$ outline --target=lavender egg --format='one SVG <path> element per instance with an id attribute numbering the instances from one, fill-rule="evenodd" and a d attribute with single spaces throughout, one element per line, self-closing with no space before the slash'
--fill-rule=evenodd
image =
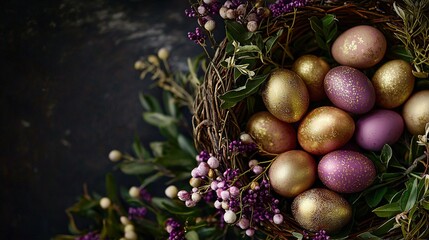
<path id="1" fill-rule="evenodd" d="M 336 106 L 348 112 L 356 114 L 362 114 L 371 110 L 375 103 L 375 91 L 373 85 L 364 73 L 354 68 L 346 66 L 338 66 L 330 70 L 325 77 L 324 82 L 324 88 L 327 95 L 331 102 Z"/>
<path id="2" fill-rule="evenodd" d="M 362 191 L 372 184 L 376 177 L 376 168 L 372 161 L 359 152 L 347 150 L 336 150 L 325 155 L 320 161 L 318 165 L 318 175 L 323 184 L 331 190 L 341 193 L 354 193 Z"/>
<path id="3" fill-rule="evenodd" d="M 401 115 L 391 110 L 380 109 L 363 116 L 357 121 L 356 126 L 355 138 L 358 145 L 364 149 L 374 151 L 380 151 L 385 144 L 392 144 L 399 140 L 403 132 L 404 128 L 404 122 Z"/>

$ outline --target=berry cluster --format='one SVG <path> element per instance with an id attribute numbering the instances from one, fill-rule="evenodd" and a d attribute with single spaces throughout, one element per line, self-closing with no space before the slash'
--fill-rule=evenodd
<path id="1" fill-rule="evenodd" d="M 322 230 L 318 231 L 318 232 L 313 235 L 315 236 L 309 236 L 311 235 L 307 232 L 305 230 L 303 234 L 304 239 L 319 240 L 329 240 L 330 238 L 329 234 L 328 236 L 325 230 Z"/>
<path id="2" fill-rule="evenodd" d="M 273 16 L 276 17 L 280 16 L 288 12 L 291 12 L 294 8 L 299 7 L 305 6 L 308 2 L 310 0 L 293 0 L 295 1 L 287 0 L 277 0 L 276 3 L 270 5 L 269 7 L 271 11 Z"/>
<path id="3" fill-rule="evenodd" d="M 140 207 L 136 208 L 130 207 L 128 210 L 128 215 L 129 219 L 140 219 L 145 217 L 148 211 L 145 207 Z"/>
<path id="4" fill-rule="evenodd" d="M 100 240 L 100 235 L 96 232 L 91 232 L 83 236 L 81 236 L 75 239 L 76 240 Z"/>
<path id="5" fill-rule="evenodd" d="M 168 240 L 184 240 L 185 238 L 185 233 L 183 228 L 177 221 L 172 218 L 170 218 L 166 221 L 165 226 L 165 228 L 168 233 L 169 233 L 169 237 Z"/>

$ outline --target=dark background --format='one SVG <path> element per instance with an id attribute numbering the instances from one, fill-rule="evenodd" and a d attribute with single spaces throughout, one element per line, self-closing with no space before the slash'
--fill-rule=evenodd
<path id="1" fill-rule="evenodd" d="M 82 193 L 82 187 L 85 182 L 92 191 L 104 194 L 104 176 L 113 168 L 107 157 L 110 150 L 115 148 L 130 153 L 134 135 L 139 135 L 144 143 L 157 138 L 157 130 L 143 123 L 141 116 L 142 109 L 138 100 L 139 91 L 160 95 L 158 90 L 149 88 L 150 80 L 140 80 L 138 72 L 133 69 L 134 62 L 143 56 L 156 53 L 159 48 L 166 47 L 171 50 L 171 61 L 178 70 L 186 67 L 186 57 L 198 54 L 201 49 L 186 38 L 186 33 L 195 29 L 196 23 L 184 16 L 184 9 L 188 7 L 188 0 L 108 0 L 18 1 L 8 1 L 0 2 L 0 69 L 1 73 L 0 98 L 1 119 L 0 136 L 0 235 L 2 239 L 49 239 L 56 234 L 67 233 L 67 219 L 65 211 Z"/>

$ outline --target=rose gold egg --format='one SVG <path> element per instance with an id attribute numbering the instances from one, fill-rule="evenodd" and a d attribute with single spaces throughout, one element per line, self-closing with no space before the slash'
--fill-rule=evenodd
<path id="1" fill-rule="evenodd" d="M 324 230 L 329 233 L 334 233 L 338 231 L 350 221 L 352 216 L 352 209 L 349 203 L 342 197 L 336 193 L 330 190 L 321 188 L 315 188 L 306 191 L 297 196 L 292 203 L 292 213 L 296 221 L 304 228 L 309 231 L 315 231 Z"/>
<path id="2" fill-rule="evenodd" d="M 335 60 L 342 65 L 344 65 L 356 68 L 363 69 L 371 67 L 375 65 L 382 60 L 386 51 L 387 43 L 383 34 L 377 29 L 371 26 L 362 25 L 360 26 L 353 27 L 342 33 L 334 42 L 331 49 L 332 54 Z"/>
<path id="3" fill-rule="evenodd" d="M 429 90 L 423 90 L 413 94 L 407 101 L 404 105 L 402 115 L 406 126 L 409 132 L 414 135 L 423 135 L 425 132 L 425 126 L 429 121 Z"/>
<path id="4" fill-rule="evenodd" d="M 309 105 L 309 94 L 304 82 L 297 74 L 290 70 L 284 69 L 276 69 L 271 75 L 262 89 L 262 98 L 267 110 L 277 118 L 283 121 L 290 123 L 296 122 L 300 120 L 306 112 Z"/>
<path id="5" fill-rule="evenodd" d="M 292 125 L 288 123 L 281 121 L 273 116 L 271 113 L 265 111 L 256 113 L 250 118 L 247 124 L 247 133 L 250 134 L 260 148 L 264 151 L 275 154 L 283 153 L 283 152 L 294 149 L 296 146 L 296 132 Z"/>
<path id="6" fill-rule="evenodd" d="M 317 155 L 322 155 L 342 147 L 352 138 L 355 128 L 355 123 L 349 114 L 339 108 L 328 106 L 323 106 L 313 110 L 303 119 L 298 128 L 298 142 L 305 151 Z"/>
<path id="7" fill-rule="evenodd" d="M 326 96 L 324 89 L 324 79 L 330 68 L 329 64 L 321 58 L 314 55 L 303 55 L 294 62 L 292 66 L 292 70 L 299 75 L 306 85 L 309 92 L 310 100 L 313 101 L 319 101 L 325 98 Z"/>
<path id="8" fill-rule="evenodd" d="M 372 78 L 372 82 L 375 90 L 376 102 L 377 105 L 383 108 L 387 108 L 389 109 L 397 107 L 403 104 L 408 98 L 411 94 L 413 90 L 414 86 L 415 78 L 412 72 L 412 66 L 407 62 L 403 60 L 391 60 L 380 67 L 375 73 Z"/>
<path id="9" fill-rule="evenodd" d="M 317 174 L 317 168 L 316 163 L 312 156 L 304 151 L 300 150 L 292 150 L 278 155 L 270 167 L 268 175 L 269 177 L 271 186 L 275 192 L 285 197 L 293 197 L 310 188 L 315 181 Z"/>

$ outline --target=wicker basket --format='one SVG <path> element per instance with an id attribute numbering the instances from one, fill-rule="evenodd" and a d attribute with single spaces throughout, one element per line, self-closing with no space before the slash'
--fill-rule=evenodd
<path id="1" fill-rule="evenodd" d="M 205 78 L 196 95 L 193 120 L 195 144 L 198 150 L 206 150 L 221 159 L 220 172 L 230 167 L 228 146 L 231 141 L 238 139 L 248 118 L 252 113 L 248 112 L 245 102 L 241 102 L 230 109 L 222 109 L 219 96 L 234 88 L 233 72 L 222 66 L 225 57 L 228 41 L 226 37 L 220 44 L 208 67 Z M 259 30 L 267 36 L 275 34 L 279 29 L 293 26 L 292 38 L 288 40 L 287 31 L 284 32 L 279 41 L 283 43 L 287 41 L 292 43 L 311 30 L 309 18 L 313 16 L 322 17 L 328 14 L 334 14 L 338 20 L 339 31 L 343 31 L 357 25 L 369 25 L 376 26 L 386 37 L 388 46 L 399 42 L 394 36 L 392 25 L 401 26 L 402 20 L 394 13 L 392 2 L 378 1 L 364 1 L 360 3 L 347 3 L 343 1 L 322 5 L 319 1 L 314 1 L 309 5 L 298 8 L 296 12 L 291 12 L 265 22 Z M 266 232 L 274 233 L 281 239 L 289 239 L 294 231 L 303 232 L 303 230 L 290 216 L 286 216 L 287 220 L 279 226 L 267 221 L 259 230 Z M 360 233 L 379 226 L 385 220 L 370 216 L 366 221 L 355 224 L 355 228 L 349 236 L 352 238 Z M 399 229 L 390 233 L 385 238 L 402 235 Z M 286 68 L 291 65 L 292 60 L 283 64 Z M 244 168 L 239 164 L 238 168 Z"/>

